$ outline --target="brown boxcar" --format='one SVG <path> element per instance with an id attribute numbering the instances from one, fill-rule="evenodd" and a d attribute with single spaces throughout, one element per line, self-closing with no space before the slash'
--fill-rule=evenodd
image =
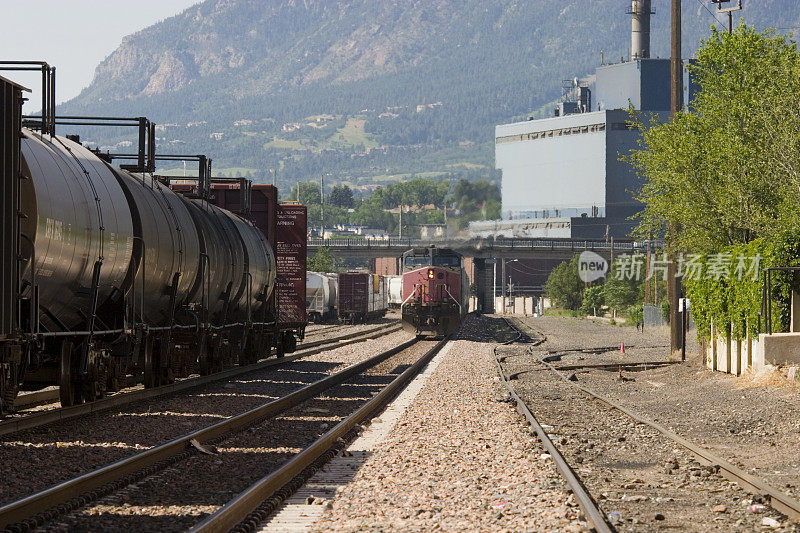
<path id="1" fill-rule="evenodd" d="M 338 274 L 337 308 L 340 321 L 352 323 L 364 321 L 384 316 L 387 308 L 387 294 L 384 276 L 362 272 L 348 272 Z"/>

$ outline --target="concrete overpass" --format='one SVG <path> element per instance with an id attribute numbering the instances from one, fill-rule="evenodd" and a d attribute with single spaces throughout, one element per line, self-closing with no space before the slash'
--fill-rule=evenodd
<path id="1" fill-rule="evenodd" d="M 569 259 L 575 254 L 587 250 L 594 251 L 609 260 L 612 254 L 630 254 L 638 251 L 643 253 L 645 248 L 643 243 L 625 242 L 609 242 L 597 240 L 549 239 L 454 239 L 426 241 L 411 239 L 389 238 L 391 239 L 309 239 L 307 245 L 307 256 L 313 256 L 321 246 L 328 247 L 335 257 L 372 259 L 401 256 L 403 252 L 413 247 L 425 247 L 432 244 L 438 247 L 454 249 L 466 257 L 478 259 Z"/>
<path id="2" fill-rule="evenodd" d="M 646 251 L 646 244 L 629 241 L 615 242 L 595 240 L 553 239 L 457 239 L 428 241 L 393 238 L 388 240 L 370 239 L 308 239 L 307 256 L 312 256 L 323 246 L 329 248 L 335 257 L 367 259 L 372 262 L 371 272 L 386 274 L 397 274 L 399 270 L 398 258 L 407 250 L 414 247 L 425 247 L 433 244 L 438 247 L 454 249 L 464 256 L 466 268 L 471 281 L 475 283 L 476 294 L 480 308 L 488 312 L 494 308 L 495 297 L 502 294 L 541 295 L 543 286 L 550 272 L 556 265 L 586 250 L 594 251 L 609 261 L 615 256 Z"/>

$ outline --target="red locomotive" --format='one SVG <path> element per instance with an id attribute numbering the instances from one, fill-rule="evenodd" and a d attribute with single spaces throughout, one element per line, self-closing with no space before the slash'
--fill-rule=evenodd
<path id="1" fill-rule="evenodd" d="M 468 312 L 469 296 L 469 282 L 463 264 L 463 257 L 454 250 L 431 247 L 411 249 L 403 254 L 402 295 L 401 314 L 404 329 L 419 336 L 444 337 L 457 331 L 463 317 Z"/>

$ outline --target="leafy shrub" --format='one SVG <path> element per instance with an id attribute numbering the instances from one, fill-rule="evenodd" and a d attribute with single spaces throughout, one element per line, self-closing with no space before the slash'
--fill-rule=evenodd
<path id="1" fill-rule="evenodd" d="M 643 323 L 643 309 L 641 305 L 634 304 L 625 309 L 625 313 L 631 325 L 635 325 Z"/>
<path id="2" fill-rule="evenodd" d="M 596 285 L 585 288 L 583 292 L 583 301 L 580 309 L 582 314 L 586 315 L 593 314 L 596 312 L 600 312 L 601 308 L 605 303 L 603 285 Z"/>

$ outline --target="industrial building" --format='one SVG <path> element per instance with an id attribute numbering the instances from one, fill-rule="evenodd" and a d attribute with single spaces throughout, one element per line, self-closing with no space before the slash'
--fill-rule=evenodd
<path id="1" fill-rule="evenodd" d="M 641 135 L 632 122 L 636 117 L 646 124 L 652 115 L 668 119 L 670 106 L 670 59 L 650 58 L 650 0 L 632 0 L 629 12 L 632 17 L 631 48 L 630 61 L 596 67 L 594 89 L 576 79 L 566 82 L 563 100 L 549 118 L 498 125 L 495 132 L 496 168 L 502 171 L 502 220 L 477 222 L 470 224 L 471 235 L 482 237 L 570 238 L 577 239 L 627 239 L 635 223 L 629 219 L 642 208 L 634 198 L 641 181 L 630 164 L 621 159 L 636 147 Z"/>

